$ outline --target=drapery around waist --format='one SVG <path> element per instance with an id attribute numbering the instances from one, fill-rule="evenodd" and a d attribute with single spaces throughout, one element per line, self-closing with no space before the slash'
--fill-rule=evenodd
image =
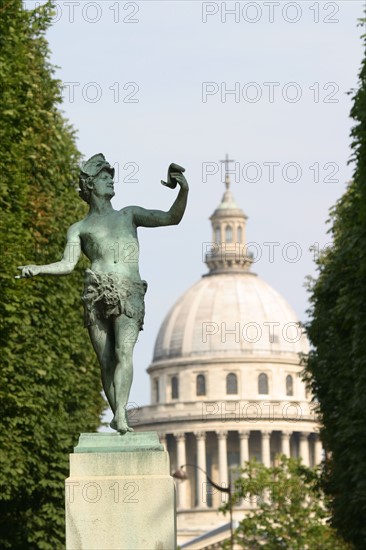
<path id="1" fill-rule="evenodd" d="M 106 319 L 123 314 L 137 321 L 142 331 L 145 310 L 144 303 L 144 298 L 147 288 L 147 281 L 133 281 L 117 273 L 105 273 L 95 272 L 88 269 L 85 271 L 84 288 L 82 299 L 84 306 L 85 327 L 96 324 L 97 318 L 102 319 Z"/>

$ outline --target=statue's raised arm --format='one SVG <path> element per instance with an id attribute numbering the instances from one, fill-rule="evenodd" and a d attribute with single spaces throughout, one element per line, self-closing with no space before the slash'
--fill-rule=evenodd
<path id="1" fill-rule="evenodd" d="M 177 184 L 180 186 L 180 190 L 176 199 L 168 212 L 157 210 L 149 210 L 139 207 L 133 207 L 133 215 L 136 226 L 153 227 L 172 225 L 176 225 L 180 223 L 186 208 L 189 187 L 186 179 L 182 173 L 186 170 L 182 167 L 174 163 L 169 166 L 168 173 L 167 182 L 162 181 L 161 183 L 166 186 L 173 189 Z"/>

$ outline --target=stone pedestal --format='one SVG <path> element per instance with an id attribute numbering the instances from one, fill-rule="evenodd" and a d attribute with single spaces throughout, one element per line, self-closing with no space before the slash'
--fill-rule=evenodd
<path id="1" fill-rule="evenodd" d="M 70 476 L 66 481 L 66 550 L 176 550 L 175 490 L 174 483 L 169 470 L 169 456 L 160 443 L 157 434 L 153 432 L 141 432 L 122 435 L 105 433 L 81 434 L 79 443 L 70 457 Z"/>

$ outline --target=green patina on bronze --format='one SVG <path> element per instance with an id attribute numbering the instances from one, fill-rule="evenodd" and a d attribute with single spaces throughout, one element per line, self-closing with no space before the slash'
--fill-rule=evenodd
<path id="1" fill-rule="evenodd" d="M 138 226 L 151 227 L 175 225 L 181 221 L 186 207 L 188 191 L 188 184 L 183 174 L 184 168 L 175 164 L 169 165 L 167 182 L 161 182 L 169 188 L 180 186 L 178 195 L 169 211 L 149 210 L 136 206 L 129 206 L 117 211 L 112 208 L 111 200 L 114 195 L 114 170 L 106 160 L 103 154 L 99 153 L 91 157 L 81 168 L 79 180 L 81 198 L 89 204 L 89 211 L 86 217 L 72 225 L 67 232 L 67 243 L 62 260 L 51 264 L 38 266 L 34 265 L 20 266 L 21 278 L 31 277 L 37 275 L 66 275 L 72 272 L 77 263 L 82 252 L 87 256 L 91 263 L 90 269 L 86 270 L 83 299 L 85 312 L 85 324 L 101 367 L 103 388 L 114 416 L 110 426 L 122 434 L 133 431 L 127 422 L 126 409 L 132 381 L 133 371 L 132 355 L 139 331 L 142 330 L 144 314 L 144 295 L 148 284 L 141 280 L 138 263 L 139 249 L 137 230 Z"/>

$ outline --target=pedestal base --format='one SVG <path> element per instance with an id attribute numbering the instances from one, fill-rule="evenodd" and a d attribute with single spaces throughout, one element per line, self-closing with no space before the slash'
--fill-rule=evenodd
<path id="1" fill-rule="evenodd" d="M 174 483 L 169 471 L 169 456 L 160 444 L 156 432 L 144 432 L 123 435 L 115 434 L 82 434 L 78 445 L 70 457 L 70 476 L 66 481 L 66 550 L 174 550 L 176 546 L 175 496 Z"/>

